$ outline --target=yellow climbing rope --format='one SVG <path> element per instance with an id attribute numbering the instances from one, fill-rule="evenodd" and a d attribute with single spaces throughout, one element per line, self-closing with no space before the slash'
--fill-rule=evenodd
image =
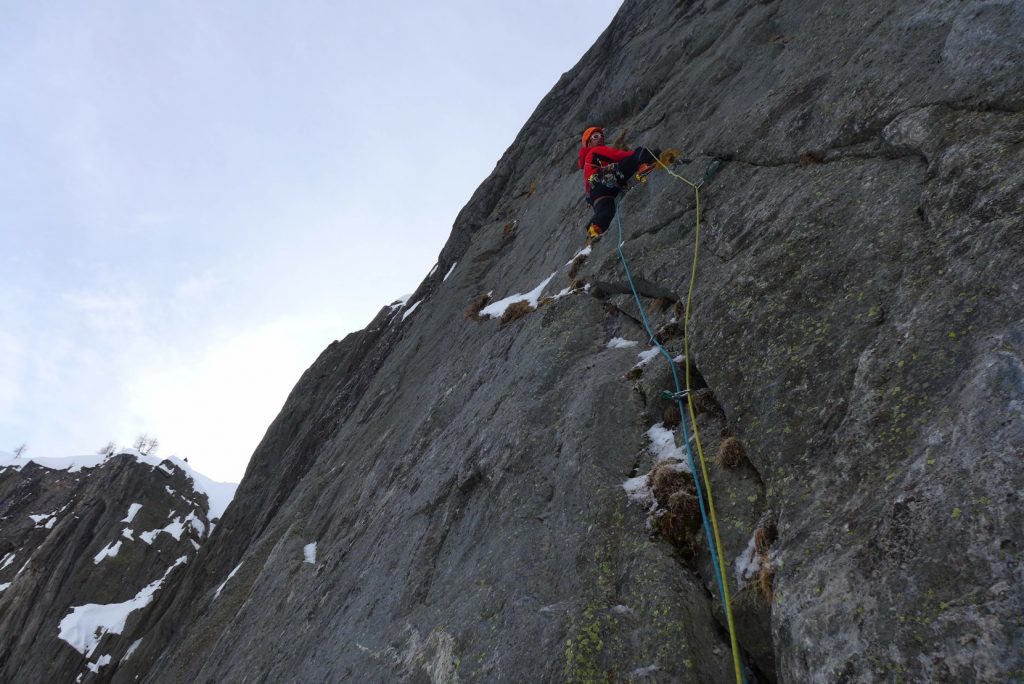
<path id="1" fill-rule="evenodd" d="M 684 315 L 684 345 L 685 385 L 688 407 L 700 464 L 707 495 L 709 514 L 712 524 L 723 594 L 722 600 L 730 636 L 736 679 L 738 683 L 745 681 L 740 660 L 737 638 L 731 608 L 731 602 L 723 552 L 715 510 L 710 479 L 700 440 L 691 388 L 689 353 L 689 321 L 698 263 L 698 252 L 700 236 L 701 205 L 700 198 L 700 184 L 696 184 L 673 171 L 662 159 L 658 158 L 657 163 L 671 176 L 689 185 L 695 191 L 696 207 L 696 222 L 692 265 Z"/>

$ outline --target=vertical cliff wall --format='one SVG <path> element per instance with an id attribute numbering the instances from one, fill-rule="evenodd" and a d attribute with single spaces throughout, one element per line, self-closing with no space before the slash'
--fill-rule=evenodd
<path id="1" fill-rule="evenodd" d="M 695 161 L 676 170 L 698 180 L 712 155 L 733 157 L 701 192 L 703 223 L 688 343 L 703 450 L 723 456 L 710 473 L 748 681 L 1006 681 L 1024 670 L 1020 490 L 1024 444 L 1024 224 L 1024 12 L 1019 2 L 795 2 L 629 0 L 581 63 L 561 78 L 457 218 L 438 264 L 405 307 L 385 308 L 367 329 L 330 346 L 299 382 L 253 457 L 248 473 L 212 540 L 132 625 L 100 677 L 121 681 L 731 681 L 733 671 L 728 638 L 689 476 L 663 435 L 679 418 L 659 393 L 673 386 L 665 363 L 637 356 L 650 348 L 610 235 L 577 262 L 587 216 L 575 157 L 581 130 L 598 122 L 627 145 L 676 146 Z M 682 352 L 680 305 L 688 290 L 697 216 L 694 191 L 662 171 L 622 202 L 623 246 L 652 322 L 673 355 Z M 537 307 L 506 323 L 463 315 L 473 302 L 537 290 Z"/>

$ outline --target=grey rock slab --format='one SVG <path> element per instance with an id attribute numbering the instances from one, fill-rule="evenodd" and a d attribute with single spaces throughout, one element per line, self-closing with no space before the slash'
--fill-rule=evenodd
<path id="1" fill-rule="evenodd" d="M 1022 381 L 1024 137 L 1020 2 L 773 2 L 636 0 L 627 2 L 589 52 L 557 82 L 458 217 L 435 270 L 414 292 L 415 313 L 385 307 L 367 328 L 331 345 L 301 378 L 254 455 L 245 479 L 210 542 L 130 628 L 103 677 L 116 681 L 728 681 L 733 674 L 728 635 L 704 533 L 689 556 L 652 532 L 647 509 L 627 498 L 621 484 L 652 465 L 646 432 L 666 411 L 657 396 L 670 380 L 666 367 L 628 376 L 647 340 L 611 234 L 596 244 L 576 278 L 589 284 L 506 323 L 463 316 L 474 299 L 530 292 L 551 275 L 547 297 L 571 285 L 566 264 L 581 247 L 587 212 L 576 162 L 579 131 L 597 122 L 629 146 L 678 147 L 693 161 L 674 170 L 696 183 L 715 154 L 733 158 L 700 191 L 701 240 L 695 241 L 698 198 L 692 187 L 659 170 L 620 203 L 624 250 L 656 328 L 680 321 L 673 302 L 687 302 L 696 247 L 698 259 L 688 327 L 690 367 L 719 406 L 697 419 L 708 461 L 729 437 L 745 447 L 746 463 L 732 468 L 708 465 L 742 653 L 752 682 L 1011 681 L 1024 673 L 1021 586 Z M 736 566 L 770 513 L 776 527 L 759 560 L 774 573 L 760 599 L 736 581 Z M 607 348 L 613 336 L 639 341 L 637 350 Z M 142 646 L 124 663 L 122 650 L 139 637 Z M 305 563 L 305 546 L 316 542 L 316 563 Z"/>

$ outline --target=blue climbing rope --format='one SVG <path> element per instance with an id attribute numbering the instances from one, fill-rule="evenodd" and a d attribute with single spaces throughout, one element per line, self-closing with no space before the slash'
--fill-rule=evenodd
<path id="1" fill-rule="evenodd" d="M 640 313 L 642 322 L 651 343 L 657 346 L 658 350 L 668 363 L 672 374 L 676 392 L 673 398 L 677 404 L 680 414 L 680 424 L 690 469 L 695 481 L 700 510 L 716 580 L 729 628 L 737 681 L 746 684 L 746 678 L 740 663 L 737 640 L 729 603 L 729 596 L 723 576 L 724 564 L 720 563 L 719 552 L 715 549 L 718 538 L 716 525 L 713 533 L 702 490 L 701 478 L 695 461 L 691 444 L 685 409 L 681 397 L 688 396 L 689 386 L 685 392 L 680 380 L 674 359 L 654 334 L 637 290 L 623 249 L 624 239 L 621 217 L 620 196 L 615 196 L 615 217 L 617 229 L 617 251 L 634 299 Z M 682 179 L 693 187 L 699 192 L 699 186 Z M 684 354 L 684 362 L 689 364 L 688 354 Z M 689 297 L 688 299 L 686 318 L 689 314 Z M 707 483 L 709 498 L 711 483 Z M 691 421 L 696 419 L 690 410 Z M 691 276 L 691 292 L 693 281 L 694 272 Z M 698 196 L 698 223 L 700 209 Z M 713 507 L 710 508 L 713 516 Z"/>

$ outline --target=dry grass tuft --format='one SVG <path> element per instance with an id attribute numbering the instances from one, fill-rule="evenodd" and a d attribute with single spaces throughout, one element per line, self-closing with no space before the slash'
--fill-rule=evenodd
<path id="1" fill-rule="evenodd" d="M 680 150 L 672 148 L 663 150 L 659 158 L 660 162 L 666 166 L 671 166 L 680 158 L 682 154 Z"/>
<path id="2" fill-rule="evenodd" d="M 510 304 L 500 318 L 501 324 L 506 324 L 522 318 L 534 310 L 533 306 L 527 301 L 521 301 Z"/>
<path id="3" fill-rule="evenodd" d="M 509 238 L 513 233 L 516 227 L 517 221 L 512 221 L 507 223 L 503 227 L 503 239 Z"/>
<path id="4" fill-rule="evenodd" d="M 692 553 L 698 546 L 700 530 L 700 521 L 699 506 L 696 497 L 682 491 L 676 493 L 671 497 L 667 508 L 660 509 L 651 516 L 651 527 L 662 537 L 682 550 Z"/>
<path id="5" fill-rule="evenodd" d="M 587 260 L 587 255 L 583 254 L 579 254 L 572 262 L 568 272 L 568 276 L 570 280 L 575 280 L 581 267 L 584 265 Z"/>
<path id="6" fill-rule="evenodd" d="M 663 326 L 656 332 L 655 337 L 661 344 L 665 344 L 669 340 L 683 337 L 684 333 L 683 327 L 678 323 L 670 323 Z"/>
<path id="7" fill-rule="evenodd" d="M 631 380 L 636 380 L 642 377 L 644 368 L 641 366 L 635 366 L 628 371 L 625 375 L 625 378 Z"/>
<path id="8" fill-rule="evenodd" d="M 538 302 L 538 308 L 543 307 L 556 300 L 555 298 L 550 296 L 542 296 Z"/>
<path id="9" fill-rule="evenodd" d="M 651 531 L 672 544 L 687 562 L 695 561 L 699 547 L 701 531 L 701 519 L 699 502 L 693 477 L 690 473 L 685 471 L 679 462 L 672 460 L 657 462 L 648 474 L 648 481 L 655 503 L 648 517 Z"/>
<path id="10" fill-rule="evenodd" d="M 775 570 L 769 559 L 762 555 L 760 569 L 754 581 L 757 591 L 767 605 L 771 605 L 773 598 L 773 589 Z"/>
<path id="11" fill-rule="evenodd" d="M 649 482 L 656 501 L 662 506 L 666 506 L 671 495 L 677 491 L 693 486 L 693 479 L 690 474 L 680 470 L 675 466 L 679 465 L 672 461 L 663 461 L 656 464 L 652 469 L 649 475 Z"/>
<path id="12" fill-rule="evenodd" d="M 757 528 L 754 533 L 755 547 L 758 553 L 762 555 L 766 554 L 768 549 L 777 537 L 777 531 L 774 525 L 765 525 Z"/>
<path id="13" fill-rule="evenodd" d="M 487 320 L 485 317 L 480 316 L 480 312 L 489 302 L 491 298 L 490 294 L 485 293 L 479 295 L 473 299 L 463 313 L 465 319 L 479 321 Z"/>
<path id="14" fill-rule="evenodd" d="M 747 458 L 745 449 L 740 441 L 734 437 L 729 437 L 721 442 L 715 458 L 716 464 L 722 468 L 736 468 L 747 462 Z"/>
<path id="15" fill-rule="evenodd" d="M 693 479 L 690 474 L 679 470 L 670 462 L 661 462 L 652 469 L 649 479 L 658 507 L 651 517 L 652 528 L 661 536 L 683 550 L 693 550 L 696 546 L 700 528 L 700 510 Z"/>
<path id="16" fill-rule="evenodd" d="M 768 549 L 778 537 L 778 531 L 775 516 L 773 510 L 767 509 L 762 515 L 758 521 L 754 534 L 755 547 L 758 553 L 762 555 L 767 554 Z"/>
<path id="17" fill-rule="evenodd" d="M 534 181 L 531 185 L 528 192 L 527 197 L 531 196 L 535 194 L 538 186 L 537 181 Z"/>

